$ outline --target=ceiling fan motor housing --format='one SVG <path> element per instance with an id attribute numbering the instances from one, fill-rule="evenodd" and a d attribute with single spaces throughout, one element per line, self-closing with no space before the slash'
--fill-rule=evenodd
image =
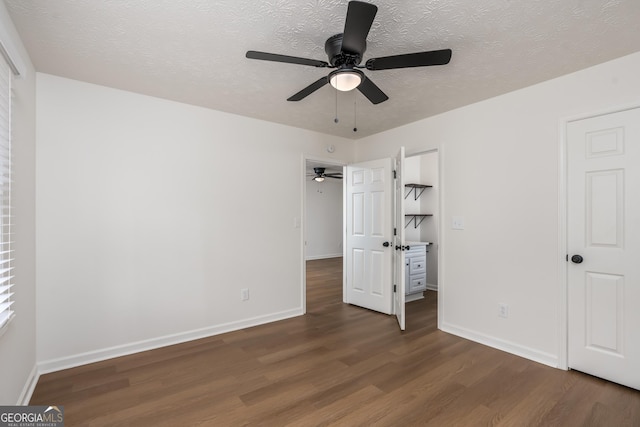
<path id="1" fill-rule="evenodd" d="M 359 53 L 346 52 L 342 50 L 343 33 L 339 33 L 328 38 L 325 43 L 325 51 L 328 56 L 329 62 L 333 67 L 352 66 L 357 65 L 361 62 L 365 49 Z"/>

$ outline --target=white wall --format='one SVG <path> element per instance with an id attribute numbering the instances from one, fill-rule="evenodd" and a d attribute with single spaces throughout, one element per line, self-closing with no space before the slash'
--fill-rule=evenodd
<path id="1" fill-rule="evenodd" d="M 28 56 L 19 38 L 3 2 L 0 2 L 0 39 L 18 66 L 22 76 L 13 80 L 12 131 L 13 142 L 12 147 L 13 167 L 12 201 L 14 249 L 14 310 L 17 315 L 0 338 L 0 405 L 25 404 L 36 377 L 35 364 L 36 360 L 35 241 L 35 72 Z"/>
<path id="2" fill-rule="evenodd" d="M 302 244 L 301 228 L 294 228 L 294 218 L 302 218 L 303 157 L 309 155 L 328 157 L 326 145 L 335 144 L 334 160 L 351 161 L 354 149 L 351 141 L 298 129 L 38 73 L 37 78 L 37 185 L 38 363 L 44 372 L 139 350 L 301 314 Z M 240 288 L 250 288 L 250 301 L 240 301 Z M 270 172 L 269 180 L 256 177 L 267 168 Z"/>
<path id="3" fill-rule="evenodd" d="M 616 107 L 640 104 L 640 52 L 610 62 L 363 139 L 357 142 L 357 160 L 361 161 L 395 155 L 399 145 L 405 145 L 409 152 L 418 152 L 441 145 L 443 179 L 440 183 L 444 201 L 443 233 L 441 252 L 444 267 L 440 272 L 441 328 L 556 366 L 560 350 L 559 325 L 560 269 L 565 267 L 564 254 L 559 252 L 559 123 L 565 117 L 598 112 Z M 450 222 L 453 215 L 463 216 L 467 225 L 463 231 L 450 230 Z M 510 318 L 502 319 L 497 316 L 498 303 L 510 304 Z"/>
<path id="4" fill-rule="evenodd" d="M 324 182 L 316 182 L 308 179 L 306 183 L 306 259 L 310 260 L 342 256 L 342 248 L 343 230 L 342 225 L 343 215 L 342 210 L 343 202 L 343 187 L 342 180 L 326 178 Z"/>

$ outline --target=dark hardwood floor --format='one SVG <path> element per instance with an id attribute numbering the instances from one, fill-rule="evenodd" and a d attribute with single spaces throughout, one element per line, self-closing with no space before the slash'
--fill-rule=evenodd
<path id="1" fill-rule="evenodd" d="M 307 315 L 287 320 L 44 375 L 40 378 L 30 404 L 47 405 L 64 405 L 66 425 L 195 426 L 235 426 L 246 425 L 279 426 L 361 425 L 400 426 L 426 425 L 435 426 L 640 426 L 640 392 L 573 371 L 567 372 L 552 368 L 441 332 L 436 327 L 436 293 L 427 291 L 426 299 L 407 304 L 407 332 L 400 333 L 395 318 L 342 303 L 342 259 L 336 258 L 307 262 Z"/>

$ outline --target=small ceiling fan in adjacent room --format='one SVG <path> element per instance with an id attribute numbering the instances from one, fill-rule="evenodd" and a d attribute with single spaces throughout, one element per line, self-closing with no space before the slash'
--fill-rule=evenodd
<path id="1" fill-rule="evenodd" d="M 306 176 L 311 176 L 313 181 L 320 182 L 322 182 L 326 179 L 324 178 L 342 179 L 343 177 L 342 173 L 325 173 L 326 168 L 322 167 L 314 167 L 314 174 L 309 174 Z"/>
<path id="2" fill-rule="evenodd" d="M 374 20 L 378 7 L 372 4 L 359 1 L 349 1 L 343 33 L 333 35 L 326 40 L 325 47 L 329 62 L 285 55 L 253 51 L 246 52 L 246 58 L 311 66 L 322 68 L 334 68 L 335 70 L 324 76 L 290 97 L 287 101 L 299 101 L 321 88 L 329 83 L 336 89 L 342 91 L 349 91 L 356 88 L 375 105 L 387 100 L 388 96 L 360 70 L 365 68 L 370 71 L 429 66 L 448 64 L 451 58 L 452 50 L 446 49 L 404 54 L 368 59 L 364 66 L 360 65 L 366 49 L 366 39 Z"/>

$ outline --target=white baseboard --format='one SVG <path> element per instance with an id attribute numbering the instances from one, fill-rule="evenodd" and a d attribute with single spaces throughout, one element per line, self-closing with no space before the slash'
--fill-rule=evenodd
<path id="1" fill-rule="evenodd" d="M 307 261 L 312 260 L 326 259 L 331 258 L 342 257 L 343 255 L 343 253 L 339 253 L 337 254 L 328 254 L 322 255 L 306 256 L 306 258 L 305 258 Z"/>
<path id="2" fill-rule="evenodd" d="M 456 326 L 444 321 L 440 329 L 445 332 L 473 341 L 537 362 L 546 365 L 556 368 L 559 368 L 559 360 L 557 356 L 552 354 L 543 352 L 508 341 L 493 337 L 464 328 Z"/>
<path id="3" fill-rule="evenodd" d="M 438 285 L 436 284 L 427 283 L 426 286 L 427 290 L 436 291 L 438 291 Z"/>
<path id="4" fill-rule="evenodd" d="M 423 292 L 420 292 L 416 293 L 405 295 L 405 301 L 406 303 L 419 300 L 422 299 L 424 299 L 424 294 Z"/>
<path id="5" fill-rule="evenodd" d="M 34 365 L 28 377 L 24 387 L 19 397 L 18 401 L 15 405 L 24 406 L 28 405 L 30 401 L 38 381 L 40 374 L 37 365 Z"/>
<path id="6" fill-rule="evenodd" d="M 37 370 L 39 375 L 71 368 L 140 352 L 208 337 L 238 330 L 298 316 L 304 314 L 301 308 L 295 309 L 223 324 L 150 339 L 112 347 L 92 351 L 60 358 L 42 361 L 37 363 Z"/>

